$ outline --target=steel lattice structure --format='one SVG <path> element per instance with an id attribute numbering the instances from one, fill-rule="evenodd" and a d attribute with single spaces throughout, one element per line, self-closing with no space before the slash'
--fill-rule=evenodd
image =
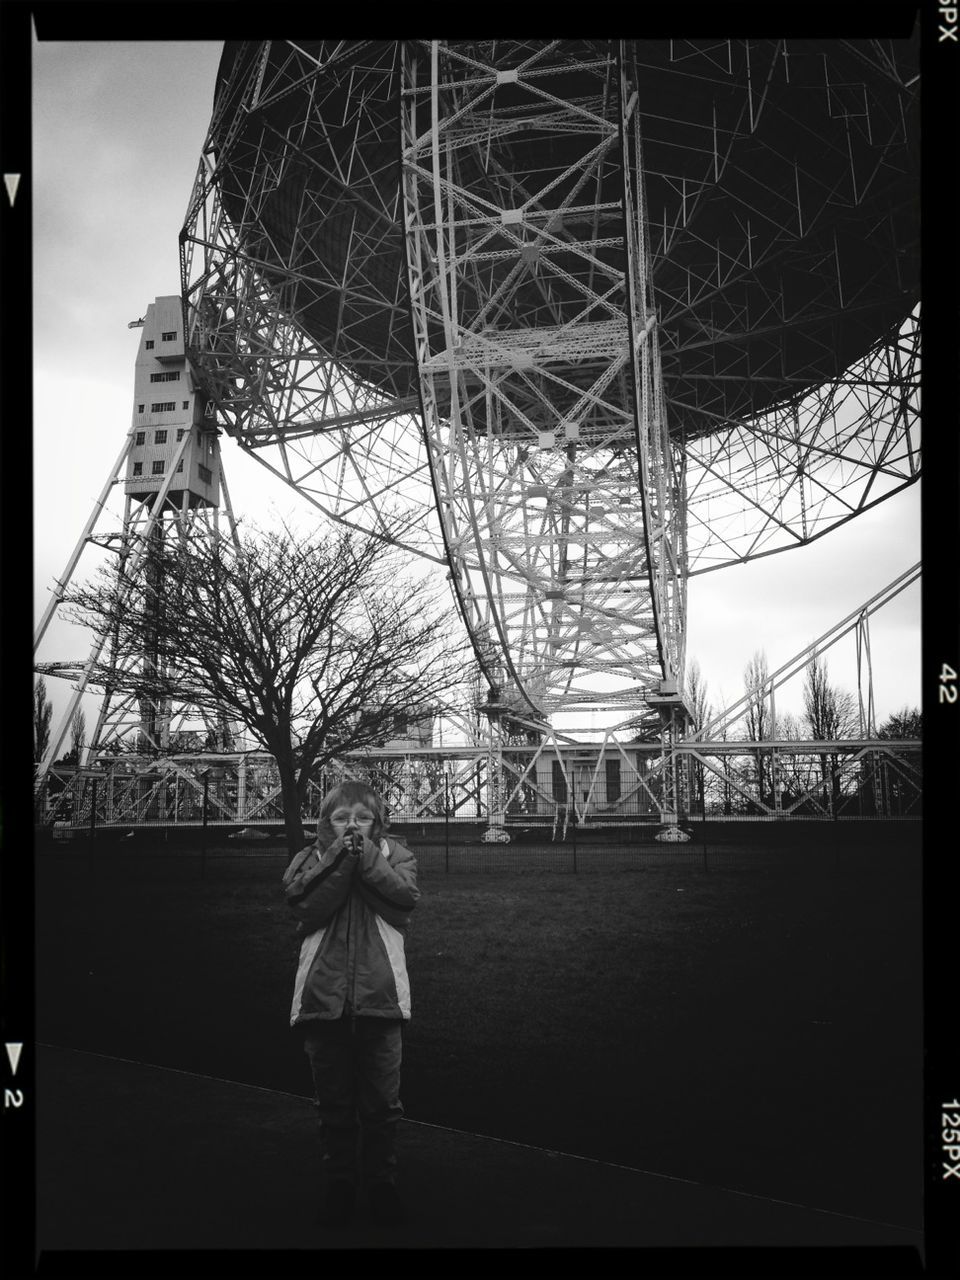
<path id="1" fill-rule="evenodd" d="M 185 734 L 204 737 L 200 724 L 217 744 L 231 741 L 226 726 L 188 706 L 134 691 L 135 675 L 146 667 L 170 669 L 169 659 L 137 648 L 115 628 L 95 635 L 91 651 L 85 659 L 35 662 L 35 672 L 74 680 L 72 697 L 50 741 L 42 772 L 46 772 L 63 743 L 82 694 L 91 683 L 91 676 L 101 668 L 110 668 L 114 677 L 102 685 L 103 695 L 84 755 L 90 760 L 100 753 L 129 749 L 132 743 L 139 742 L 142 749 L 163 752 Z M 165 498 L 161 504 L 128 506 L 123 531 L 109 535 L 99 544 L 116 553 L 117 561 L 111 568 L 132 595 L 154 588 L 156 555 L 169 540 L 200 541 L 222 538 L 216 511 L 202 508 L 185 511 L 177 504 Z"/>
<path id="2" fill-rule="evenodd" d="M 55 615 L 73 620 L 64 606 L 86 551 L 93 546 L 110 553 L 105 564 L 124 602 L 156 594 L 160 583 L 158 562 L 165 544 L 205 544 L 237 536 L 216 431 L 204 411 L 204 398 L 195 388 L 184 356 L 179 296 L 159 297 L 147 307 L 145 316 L 128 327 L 143 329 L 136 366 L 132 424 L 98 499 L 37 626 L 34 641 L 35 656 Z M 84 762 L 130 748 L 163 753 L 192 738 L 226 748 L 235 741 L 236 729 L 225 718 L 137 689 L 138 674 L 171 669 L 171 658 L 158 642 L 144 648 L 133 643 L 122 627 L 104 625 L 93 630 L 91 650 L 83 660 L 35 661 L 36 672 L 74 680 L 72 696 L 49 741 L 36 781 L 41 784 L 62 746 L 84 692 L 91 685 L 104 689 L 96 720 L 84 751 Z M 106 505 L 113 488 L 122 493 L 122 514 Z"/>
<path id="3" fill-rule="evenodd" d="M 558 708 L 616 706 L 658 728 L 657 697 L 682 679 L 687 578 L 813 540 L 919 477 L 918 52 L 915 41 L 499 41 L 281 41 L 225 46 L 211 125 L 180 240 L 188 354 L 220 425 L 330 517 L 392 540 L 446 567 L 485 674 L 511 713 L 541 724 Z"/>
<path id="4" fill-rule="evenodd" d="M 923 810 L 921 742 L 868 740 L 820 742 L 684 743 L 666 763 L 654 744 L 614 744 L 586 755 L 574 747 L 516 747 L 492 758 L 480 747 L 349 755 L 329 766 L 327 779 L 341 775 L 368 780 L 385 796 L 395 821 L 437 831 L 445 825 L 488 827 L 491 795 L 500 794 L 508 823 L 555 842 L 579 831 L 581 840 L 602 827 L 660 825 L 669 769 L 679 773 L 679 807 L 686 821 L 921 819 Z M 275 761 L 263 752 L 102 757 L 96 770 L 54 767 L 45 778 L 38 808 L 46 825 L 88 830 L 92 827 L 199 826 L 206 812 L 210 825 L 235 828 L 253 823 L 260 834 L 282 827 L 282 805 Z M 305 802 L 304 819 L 316 823 L 325 787 L 311 783 Z M 503 834 L 502 828 L 488 828 L 482 839 Z M 576 796 L 576 827 L 571 821 Z"/>

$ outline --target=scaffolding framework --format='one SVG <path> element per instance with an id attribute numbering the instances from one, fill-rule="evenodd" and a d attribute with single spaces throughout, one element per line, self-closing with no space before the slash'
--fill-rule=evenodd
<path id="1" fill-rule="evenodd" d="M 118 584 L 119 600 L 157 591 L 156 566 L 167 543 L 209 542 L 238 536 L 220 454 L 218 431 L 192 378 L 184 353 L 181 302 L 177 295 L 158 298 L 148 306 L 145 317 L 129 326 L 142 329 L 135 381 L 132 424 L 98 498 L 60 577 L 56 580 L 34 636 L 35 671 L 74 682 L 67 708 L 54 726 L 35 780 L 40 787 L 62 748 L 84 693 L 94 685 L 104 688 L 98 714 L 80 763 L 88 763 L 104 752 L 137 750 L 169 753 L 191 741 L 226 747 L 234 741 L 234 729 L 225 718 L 169 699 L 159 700 L 135 689 L 137 673 L 172 661 L 169 655 L 133 647 L 118 626 L 97 627 L 86 658 L 41 659 L 39 655 L 50 627 L 56 620 L 73 622 L 70 595 L 94 569 L 94 547 L 107 554 L 98 567 Z M 106 668 L 113 674 L 104 685 L 101 676 Z"/>
<path id="2" fill-rule="evenodd" d="M 477 651 L 493 685 L 507 683 L 526 703 L 526 715 L 545 719 L 562 707 L 617 705 L 677 676 L 683 657 L 683 531 L 678 519 L 683 457 L 671 447 L 663 404 L 654 307 L 644 235 L 642 178 L 636 120 L 618 89 L 619 67 L 614 57 L 588 68 L 609 107 L 605 118 L 580 100 L 562 104 L 540 93 L 542 85 L 570 73 L 569 59 L 545 49 L 529 97 L 511 105 L 502 123 L 489 118 L 490 87 L 498 79 L 433 44 L 426 85 L 417 48 L 404 50 L 402 144 L 407 262 L 425 432 L 453 581 Z M 578 139 L 557 167 L 527 178 L 510 171 L 509 145 L 520 128 L 550 139 L 569 131 Z M 590 218 L 583 217 L 584 191 L 603 192 L 615 181 L 615 199 L 595 199 Z M 597 255 L 597 242 L 629 246 L 609 263 Z M 646 508 L 636 525 L 621 518 L 638 493 Z M 576 282 L 574 301 L 551 295 L 557 279 Z M 506 175 L 496 205 L 490 201 L 490 172 Z M 539 306 L 530 303 L 531 288 L 543 295 Z M 626 141 L 631 163 L 618 163 Z"/>
<path id="3" fill-rule="evenodd" d="M 494 41 L 274 41 L 226 46 L 214 112 L 180 240 L 189 357 L 225 431 L 330 518 L 394 542 L 446 569 L 481 665 L 502 707 L 543 730 L 557 708 L 619 708 L 654 741 L 663 722 L 648 700 L 684 678 L 685 586 L 688 577 L 808 543 L 919 478 L 919 345 L 917 184 L 917 51 L 914 41 Z"/>
<path id="4" fill-rule="evenodd" d="M 870 741 L 673 742 L 667 750 L 662 744 L 609 742 L 591 746 L 547 742 L 491 755 L 484 747 L 358 753 L 333 762 L 308 790 L 302 817 L 307 825 L 316 823 L 325 788 L 342 776 L 367 780 L 384 795 L 393 823 L 430 830 L 449 823 L 474 831 L 474 838 L 511 841 L 520 832 L 536 832 L 544 839 L 563 840 L 572 834 L 611 829 L 626 831 L 721 821 L 914 820 L 922 818 L 922 744 L 917 741 Z M 45 780 L 38 807 L 38 821 L 49 828 L 228 827 L 283 833 L 283 818 L 277 771 L 271 756 L 261 753 L 209 753 L 98 759 L 87 768 L 54 767 Z"/>

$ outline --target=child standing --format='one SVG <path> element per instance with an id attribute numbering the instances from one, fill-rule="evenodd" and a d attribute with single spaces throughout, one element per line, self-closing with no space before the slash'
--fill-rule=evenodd
<path id="1" fill-rule="evenodd" d="M 283 878 L 286 901 L 299 919 L 303 936 L 291 1010 L 291 1025 L 302 1029 L 314 1085 L 326 1186 L 322 1217 L 328 1226 L 345 1226 L 355 1213 L 359 1172 L 374 1219 L 386 1225 L 400 1225 L 405 1214 L 396 1187 L 396 1132 L 403 1111 L 399 1097 L 403 1022 L 410 1018 L 410 994 L 404 955 L 404 932 L 419 895 L 414 854 L 386 833 L 386 811 L 381 797 L 366 784 L 346 781 L 323 798 L 315 843 L 294 857 Z"/>

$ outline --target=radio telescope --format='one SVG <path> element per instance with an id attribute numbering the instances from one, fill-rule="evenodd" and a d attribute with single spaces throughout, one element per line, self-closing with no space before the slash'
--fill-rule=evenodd
<path id="1" fill-rule="evenodd" d="M 544 725 L 560 710 L 603 710 L 655 736 L 666 706 L 682 707 L 686 590 L 689 577 L 808 543 L 919 478 L 919 55 L 916 40 L 556 40 L 227 42 L 220 65 L 213 115 L 181 236 L 187 354 L 211 418 L 331 518 L 388 539 L 445 568 L 496 705 L 521 724 Z"/>

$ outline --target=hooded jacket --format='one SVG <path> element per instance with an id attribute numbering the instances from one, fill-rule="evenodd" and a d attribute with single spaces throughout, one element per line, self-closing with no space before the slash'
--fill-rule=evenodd
<path id="1" fill-rule="evenodd" d="M 361 852 L 355 852 L 338 840 L 324 850 L 313 844 L 294 857 L 283 878 L 285 897 L 305 932 L 301 945 L 290 1018 L 291 1026 L 318 1020 L 333 1020 L 345 1015 L 410 1019 L 411 1005 L 404 950 L 404 935 L 412 909 L 420 896 L 416 881 L 416 862 L 413 854 L 395 839 L 383 837 L 378 845 L 364 838 Z"/>

